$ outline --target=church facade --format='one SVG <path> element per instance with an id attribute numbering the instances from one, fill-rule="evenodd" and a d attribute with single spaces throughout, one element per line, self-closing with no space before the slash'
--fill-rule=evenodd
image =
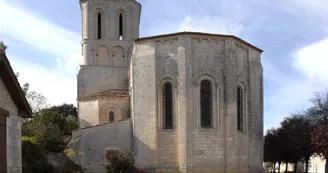
<path id="1" fill-rule="evenodd" d="M 133 0 L 80 0 L 82 15 L 82 48 L 83 60 L 77 77 L 78 85 L 78 114 L 80 129 L 73 133 L 73 138 L 76 142 L 75 148 L 77 152 L 83 152 L 79 159 L 79 163 L 91 172 L 103 172 L 101 165 L 107 150 L 125 150 L 133 153 L 137 167 L 157 172 L 176 173 L 180 172 L 189 173 L 258 173 L 263 172 L 263 73 L 261 61 L 262 50 L 250 44 L 235 36 L 192 32 L 184 32 L 139 38 L 139 29 L 141 9 L 141 4 Z"/>

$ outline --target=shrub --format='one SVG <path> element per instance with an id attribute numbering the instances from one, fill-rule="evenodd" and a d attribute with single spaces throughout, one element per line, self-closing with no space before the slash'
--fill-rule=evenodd
<path id="1" fill-rule="evenodd" d="M 23 137 L 22 140 L 22 168 L 23 168 L 22 172 L 25 173 L 55 173 L 55 170 L 52 165 L 48 163 L 44 153 L 44 150 L 34 142 L 33 143 L 34 139 L 32 138 Z"/>
<path id="2" fill-rule="evenodd" d="M 108 150 L 106 153 L 107 164 L 105 165 L 106 171 L 108 173 L 130 173 L 134 172 L 134 164 L 132 160 L 131 154 L 130 154 L 126 152 L 115 150 Z"/>
<path id="3" fill-rule="evenodd" d="M 66 162 L 64 166 L 63 167 L 59 169 L 59 173 L 70 173 L 83 172 L 83 170 L 81 166 L 76 164 L 72 162 Z"/>
<path id="4" fill-rule="evenodd" d="M 110 150 L 106 151 L 106 156 L 107 164 L 105 164 L 106 173 L 149 173 L 149 172 L 139 169 L 135 167 L 133 159 L 132 154 L 124 151 L 113 150 Z"/>

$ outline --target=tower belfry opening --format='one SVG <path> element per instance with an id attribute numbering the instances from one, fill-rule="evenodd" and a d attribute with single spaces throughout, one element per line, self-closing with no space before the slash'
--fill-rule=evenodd
<path id="1" fill-rule="evenodd" d="M 119 18 L 119 40 L 123 40 L 124 36 L 123 35 L 123 17 L 122 13 L 120 13 Z"/>
<path id="2" fill-rule="evenodd" d="M 101 14 L 102 13 L 98 12 L 98 17 L 97 15 L 98 20 L 98 24 L 97 28 L 98 26 L 98 32 L 97 34 L 98 36 L 97 35 L 98 39 L 101 39 Z"/>

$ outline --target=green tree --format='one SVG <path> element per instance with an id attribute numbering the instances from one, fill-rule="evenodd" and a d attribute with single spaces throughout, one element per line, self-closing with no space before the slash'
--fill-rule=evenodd
<path id="1" fill-rule="evenodd" d="M 56 106 L 53 106 L 49 108 L 51 110 L 55 112 L 64 116 L 65 117 L 67 117 L 71 115 L 72 116 L 77 117 L 77 109 L 73 104 L 69 104 L 65 103 L 64 104 Z"/>
<path id="2" fill-rule="evenodd" d="M 71 115 L 66 118 L 67 129 L 66 134 L 71 134 L 72 132 L 72 130 L 78 129 L 78 124 L 77 119 L 73 116 Z"/>
<path id="3" fill-rule="evenodd" d="M 275 172 L 276 166 L 275 168 L 277 162 L 278 164 L 278 169 L 280 172 L 280 166 L 282 161 L 282 157 L 280 151 L 280 142 L 278 134 L 278 129 L 277 129 L 271 128 L 273 129 L 268 130 L 264 138 L 264 161 L 267 162 L 272 162 L 273 164 L 273 172 Z"/>
<path id="4" fill-rule="evenodd" d="M 328 158 L 328 126 L 320 126 L 315 128 L 312 134 L 312 144 L 314 147 L 314 151 L 318 154 L 322 156 L 326 159 L 325 169 L 325 173 L 327 173 L 328 171 L 328 166 L 327 162 Z"/>
<path id="5" fill-rule="evenodd" d="M 37 144 L 38 144 L 45 149 L 52 152 L 60 152 L 63 148 L 62 138 L 63 134 L 67 131 L 67 125 L 66 120 L 62 115 L 58 114 L 57 113 L 50 110 L 45 109 L 38 112 L 32 120 L 28 122 L 23 123 L 22 131 L 22 135 L 31 136 L 35 136 L 36 138 Z"/>
<path id="6" fill-rule="evenodd" d="M 325 132 L 327 135 L 328 131 L 328 102 L 328 90 L 327 90 L 323 92 L 319 92 L 315 94 L 314 98 L 311 99 L 312 104 L 313 104 L 311 108 L 308 110 L 308 116 L 310 119 L 313 127 L 315 127 L 315 128 L 312 134 L 312 142 L 315 152 L 322 155 L 326 158 L 326 164 L 325 173 L 328 173 L 328 157 L 325 153 L 326 150 L 322 150 L 322 146 L 326 141 L 327 143 L 327 136 L 325 136 Z"/>
<path id="7" fill-rule="evenodd" d="M 294 163 L 294 172 L 296 173 L 297 163 L 302 160 L 306 160 L 305 161 L 308 166 L 309 159 L 313 153 L 311 142 L 311 134 L 312 130 L 309 122 L 308 119 L 306 119 L 304 115 L 300 114 L 296 114 L 292 116 L 285 119 L 282 123 L 282 127 L 288 134 L 288 141 L 290 142 L 290 146 L 291 158 Z"/>

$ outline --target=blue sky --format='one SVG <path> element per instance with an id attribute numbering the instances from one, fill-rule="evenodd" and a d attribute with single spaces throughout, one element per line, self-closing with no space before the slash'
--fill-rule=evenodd
<path id="1" fill-rule="evenodd" d="M 327 68 L 328 58 L 328 0 L 322 0 L 224 0 L 140 0 L 142 11 L 140 30 L 141 37 L 181 31 L 195 31 L 225 34 L 233 34 L 264 50 L 262 61 L 264 69 L 264 126 L 265 130 L 272 127 L 278 126 L 281 120 L 292 113 L 310 106 L 309 100 L 315 92 L 322 91 L 328 86 L 328 72 Z M 50 104 L 60 104 L 64 102 L 76 104 L 76 76 L 81 58 L 81 14 L 78 0 L 0 0 L 0 39 L 8 45 L 7 54 L 15 71 L 20 73 L 19 82 L 30 82 L 31 89 L 38 91 L 46 96 Z"/>

